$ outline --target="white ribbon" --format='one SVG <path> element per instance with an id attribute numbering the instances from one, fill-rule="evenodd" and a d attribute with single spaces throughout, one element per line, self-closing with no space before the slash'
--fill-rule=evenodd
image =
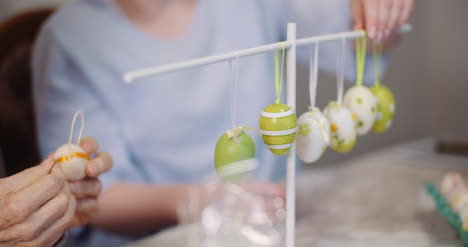
<path id="1" fill-rule="evenodd" d="M 314 56 L 310 55 L 309 74 L 309 81 L 310 105 L 315 108 L 316 102 L 316 96 L 318 80 L 318 65 L 319 47 L 319 43 L 318 40 L 315 46 Z"/>
<path id="2" fill-rule="evenodd" d="M 344 53 L 345 49 L 346 41 L 345 39 L 342 39 L 340 43 L 340 48 L 337 59 L 337 102 L 340 106 L 342 104 L 342 100 L 344 91 Z"/>
<path id="3" fill-rule="evenodd" d="M 81 125 L 79 134 L 76 145 L 79 145 L 79 143 L 82 137 L 82 135 L 84 128 L 84 124 L 85 119 L 84 114 L 81 110 L 78 110 L 75 114 L 72 121 L 71 131 L 70 133 L 69 140 L 68 144 L 72 144 L 72 141 L 74 134 L 75 123 L 78 116 L 82 117 L 81 118 Z"/>

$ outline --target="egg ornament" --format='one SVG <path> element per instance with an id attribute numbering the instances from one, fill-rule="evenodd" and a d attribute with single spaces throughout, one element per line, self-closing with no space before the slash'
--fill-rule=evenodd
<path id="1" fill-rule="evenodd" d="M 61 169 L 67 180 L 73 181 L 77 181 L 82 179 L 86 177 L 86 164 L 90 159 L 88 155 L 79 145 L 71 144 L 65 144 L 57 149 L 54 154 L 54 159 Z"/>
<path id="2" fill-rule="evenodd" d="M 376 120 L 373 125 L 372 130 L 377 133 L 383 133 L 387 131 L 391 127 L 395 113 L 395 99 L 391 91 L 387 87 L 380 85 L 375 85 L 369 89 L 377 99 L 377 105 Z"/>
<path id="3" fill-rule="evenodd" d="M 372 128 L 374 124 L 376 118 L 377 108 L 377 98 L 373 94 L 367 87 L 363 86 L 354 86 L 348 90 L 344 96 L 344 105 L 350 110 L 354 113 L 357 119 L 356 130 L 358 135 L 366 135 Z"/>
<path id="4" fill-rule="evenodd" d="M 297 128 L 297 118 L 294 110 L 287 105 L 278 103 L 275 103 L 265 108 L 262 113 L 259 122 L 262 138 L 264 142 L 273 154 L 280 156 L 287 154 L 290 150 L 295 140 Z"/>
<path id="5" fill-rule="evenodd" d="M 326 150 L 330 142 L 330 125 L 327 118 L 322 113 L 319 109 L 314 107 L 309 111 L 303 114 L 298 120 L 298 131 L 296 139 L 296 147 L 297 153 L 301 160 L 305 163 L 311 163 L 317 161 L 323 154 Z"/>
<path id="6" fill-rule="evenodd" d="M 251 137 L 245 132 L 240 127 L 226 132 L 220 137 L 216 145 L 214 158 L 216 171 L 221 178 L 225 181 L 235 181 L 242 178 L 257 167 L 257 162 L 255 158 L 255 144 Z"/>
<path id="7" fill-rule="evenodd" d="M 341 153 L 346 153 L 352 150 L 355 145 L 357 137 L 357 133 L 355 128 L 356 122 L 356 118 L 354 114 L 348 109 L 342 105 L 335 102 L 330 102 L 324 110 L 324 114 L 328 120 L 330 124 L 330 147 L 334 150 Z"/>

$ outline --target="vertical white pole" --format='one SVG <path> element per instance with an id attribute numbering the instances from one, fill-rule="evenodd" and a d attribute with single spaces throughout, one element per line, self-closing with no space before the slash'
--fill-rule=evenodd
<path id="1" fill-rule="evenodd" d="M 286 247 L 295 247 L 295 214 L 296 204 L 295 206 L 296 198 L 296 182 L 295 145 L 293 145 L 287 158 L 287 186 L 286 205 L 287 209 L 286 226 Z M 292 109 L 296 110 L 296 23 L 288 23 L 287 30 L 287 40 L 293 43 L 292 47 L 288 49 L 287 54 L 287 103 Z"/>

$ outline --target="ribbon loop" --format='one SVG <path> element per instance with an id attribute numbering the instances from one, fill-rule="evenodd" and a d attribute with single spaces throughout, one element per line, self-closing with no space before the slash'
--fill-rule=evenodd
<path id="1" fill-rule="evenodd" d="M 279 55 L 277 50 L 275 50 L 275 77 L 276 95 L 276 99 L 275 103 L 278 104 L 279 104 L 281 100 L 282 90 L 282 84 L 284 67 L 285 51 L 285 46 L 284 42 L 280 42 L 280 43 L 282 46 L 282 54 L 281 71 L 279 68 Z"/>
<path id="2" fill-rule="evenodd" d="M 70 133 L 69 140 L 68 144 L 72 144 L 72 142 L 74 134 L 75 123 L 78 116 L 82 117 L 81 118 L 81 125 L 79 134 L 76 145 L 77 144 L 78 145 L 82 137 L 82 135 L 84 127 L 84 123 L 85 119 L 84 114 L 81 110 L 78 110 L 75 114 L 72 121 L 71 131 Z"/>
<path id="3" fill-rule="evenodd" d="M 310 105 L 311 107 L 315 107 L 316 103 L 316 96 L 318 80 L 318 64 L 319 48 L 319 44 L 318 40 L 316 44 L 315 45 L 314 53 L 313 57 L 311 53 L 310 57 L 309 78 L 309 87 Z"/>
<path id="4" fill-rule="evenodd" d="M 365 31 L 363 31 L 363 37 L 360 39 L 356 41 L 356 64 L 357 72 L 356 70 L 357 78 L 356 84 L 360 87 L 363 83 L 363 78 L 364 74 L 366 57 L 367 43 L 367 36 Z"/>
<path id="5" fill-rule="evenodd" d="M 374 43 L 373 46 L 373 58 L 374 62 L 375 78 L 375 85 L 380 85 L 381 83 L 381 64 L 383 45 L 380 43 Z"/>
<path id="6" fill-rule="evenodd" d="M 346 41 L 345 39 L 341 39 L 338 55 L 337 60 L 337 103 L 341 105 L 344 91 L 344 54 L 346 46 Z"/>

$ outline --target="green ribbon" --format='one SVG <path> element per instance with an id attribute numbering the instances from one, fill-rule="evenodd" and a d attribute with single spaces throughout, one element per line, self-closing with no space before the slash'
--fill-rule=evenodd
<path id="1" fill-rule="evenodd" d="M 281 71 L 280 73 L 279 64 L 279 55 L 277 50 L 275 50 L 275 77 L 276 95 L 276 99 L 275 103 L 278 104 L 280 103 L 282 91 L 282 86 L 283 72 L 284 66 L 285 50 L 285 46 L 284 42 L 280 42 L 280 43 L 282 46 L 282 58 L 281 67 Z"/>
<path id="2" fill-rule="evenodd" d="M 373 58 L 374 62 L 375 78 L 375 85 L 379 86 L 381 83 L 381 60 L 383 47 L 381 43 L 374 43 L 373 46 Z"/>
<path id="3" fill-rule="evenodd" d="M 356 41 L 356 55 L 357 79 L 356 83 L 358 86 L 362 86 L 365 67 L 366 56 L 367 42 L 367 36 L 365 31 L 361 31 L 363 32 L 363 37 L 360 39 Z"/>

